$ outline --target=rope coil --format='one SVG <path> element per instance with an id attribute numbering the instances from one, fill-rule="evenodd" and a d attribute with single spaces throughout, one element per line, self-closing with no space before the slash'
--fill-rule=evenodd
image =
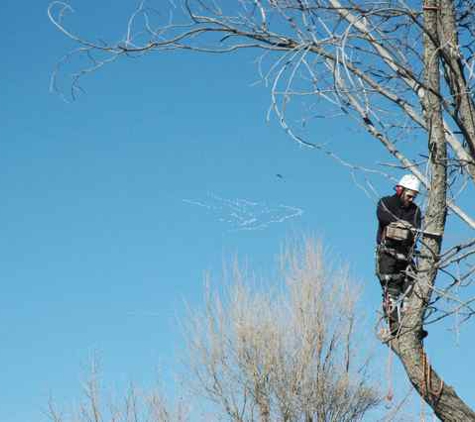
<path id="1" fill-rule="evenodd" d="M 435 407 L 439 401 L 441 397 L 444 385 L 444 382 L 441 378 L 439 388 L 435 391 L 432 390 L 432 368 L 429 361 L 427 356 L 423 349 L 421 349 L 421 356 L 423 376 L 423 381 L 421 385 L 421 397 L 427 397 Z"/>

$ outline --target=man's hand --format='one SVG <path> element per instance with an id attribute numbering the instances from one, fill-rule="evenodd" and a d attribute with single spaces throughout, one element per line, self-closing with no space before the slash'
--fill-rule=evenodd
<path id="1" fill-rule="evenodd" d="M 414 225 L 409 222 L 404 220 L 401 220 L 396 223 L 397 225 L 398 223 L 400 227 L 409 230 L 415 230 L 415 229 Z"/>

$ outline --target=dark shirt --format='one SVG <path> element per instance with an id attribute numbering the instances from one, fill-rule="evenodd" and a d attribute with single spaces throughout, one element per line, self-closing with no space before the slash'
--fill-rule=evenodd
<path id="1" fill-rule="evenodd" d="M 377 234 L 377 244 L 381 243 L 383 232 L 386 226 L 393 222 L 402 220 L 410 223 L 416 228 L 421 228 L 421 213 L 419 208 L 416 204 L 412 203 L 407 207 L 404 207 L 400 197 L 396 195 L 387 196 L 380 199 L 377 206 L 378 229 Z M 407 247 L 412 245 L 413 240 L 412 239 L 399 246 Z"/>

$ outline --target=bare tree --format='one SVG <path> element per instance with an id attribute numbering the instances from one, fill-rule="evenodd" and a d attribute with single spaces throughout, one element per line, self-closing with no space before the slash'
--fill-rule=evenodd
<path id="1" fill-rule="evenodd" d="M 108 398 L 100 382 L 100 375 L 94 360 L 87 380 L 83 384 L 83 399 L 78 406 L 74 407 L 68 412 L 60 411 L 56 402 L 51 397 L 46 414 L 52 422 L 185 422 L 189 420 L 189 406 L 182 400 L 173 405 L 167 399 L 160 388 L 147 392 L 143 392 L 132 384 L 123 396 L 118 399 Z"/>
<path id="2" fill-rule="evenodd" d="M 224 295 L 208 293 L 203 313 L 192 311 L 187 325 L 188 353 L 187 364 L 190 368 L 193 391 L 210 399 L 233 421 L 357 421 L 381 402 L 381 393 L 368 381 L 368 360 L 362 360 L 362 344 L 358 344 L 356 303 L 358 296 L 354 281 L 350 280 L 345 270 L 330 271 L 320 246 L 308 241 L 302 249 L 288 254 L 285 260 L 285 283 L 276 289 L 279 283 L 273 283 L 274 289 L 261 286 L 261 292 L 249 274 L 243 274 L 236 266 L 232 275 L 232 282 Z"/>
<path id="3" fill-rule="evenodd" d="M 331 270 L 321 248 L 315 242 L 307 241 L 300 251 L 294 250 L 286 254 L 281 282 L 273 281 L 273 294 L 236 266 L 233 270 L 231 280 L 219 293 L 212 293 L 207 282 L 206 299 L 202 310 L 192 309 L 185 320 L 187 351 L 184 363 L 186 376 L 182 385 L 188 385 L 191 393 L 211 400 L 218 408 L 211 420 L 252 421 L 325 421 L 342 422 L 361 421 L 367 412 L 381 405 L 382 395 L 369 376 L 369 353 L 367 345 L 362 345 L 362 330 L 358 331 L 356 282 L 350 279 L 345 269 Z M 71 415 L 63 416 L 51 401 L 48 414 L 52 422 L 183 422 L 189 420 L 191 413 L 183 401 L 173 408 L 161 392 L 143 393 L 132 386 L 121 401 L 106 401 L 94 366 L 83 388 L 85 400 Z"/>
<path id="4" fill-rule="evenodd" d="M 207 53 L 226 53 L 243 49 L 256 50 L 261 78 L 270 87 L 271 107 L 280 124 L 293 140 L 310 148 L 322 150 L 352 171 L 360 171 L 369 176 L 380 175 L 391 178 L 399 170 L 411 171 L 427 188 L 424 226 L 419 238 L 420 248 L 414 293 L 410 298 L 403 325 L 408 328 L 389 344 L 400 358 L 411 382 L 440 419 L 450 421 L 475 420 L 475 414 L 437 374 L 430 365 L 418 335 L 422 326 L 456 314 L 458 321 L 466 322 L 474 313 L 470 288 L 474 279 L 475 221 L 461 206 L 475 186 L 475 127 L 473 89 L 474 82 L 475 4 L 474 0 L 390 0 L 380 1 L 358 0 L 237 0 L 233 2 L 214 0 L 175 0 L 156 11 L 142 1 L 130 18 L 122 41 L 107 43 L 87 40 L 69 31 L 64 19 L 72 9 L 68 4 L 56 1 L 49 7 L 49 16 L 58 29 L 78 45 L 61 60 L 51 80 L 54 89 L 59 69 L 64 62 L 78 55 L 87 57 L 91 65 L 72 75 L 71 94 L 76 95 L 81 77 L 122 57 L 142 55 L 152 51 L 185 50 Z M 311 141 L 311 123 L 317 116 L 343 114 L 366 130 L 374 140 L 383 145 L 392 161 L 379 168 L 365 168 L 340 157 L 320 144 Z M 441 247 L 445 232 L 451 228 L 447 215 L 455 215 L 468 226 L 467 237 L 461 242 Z"/>

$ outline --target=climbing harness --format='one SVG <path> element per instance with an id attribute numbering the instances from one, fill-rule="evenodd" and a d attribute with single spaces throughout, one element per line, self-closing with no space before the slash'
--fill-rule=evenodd
<path id="1" fill-rule="evenodd" d="M 383 289 L 383 314 L 389 326 L 389 331 L 392 336 L 397 336 L 401 328 L 400 324 L 404 311 L 404 304 L 405 300 L 410 294 L 413 288 L 413 284 L 414 276 L 410 273 L 413 269 L 414 263 L 412 260 L 413 250 L 410 250 L 407 255 L 400 252 L 393 248 L 386 246 L 386 238 L 377 246 L 376 253 L 376 274 L 380 281 Z M 406 264 L 404 269 L 395 274 L 381 273 L 379 260 L 382 254 L 392 257 L 398 262 L 402 264 Z"/>

